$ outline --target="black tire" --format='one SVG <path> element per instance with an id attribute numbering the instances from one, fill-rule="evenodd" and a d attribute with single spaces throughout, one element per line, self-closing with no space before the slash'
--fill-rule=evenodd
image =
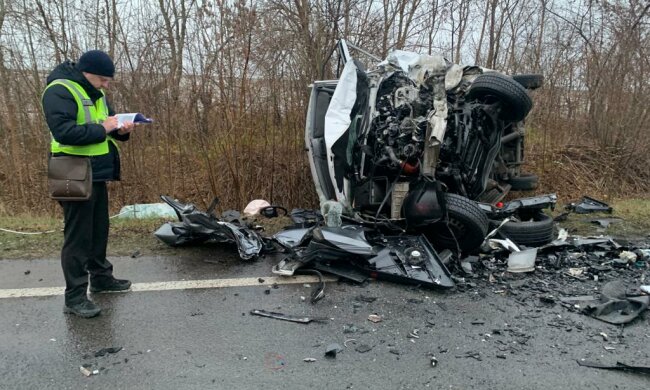
<path id="1" fill-rule="evenodd" d="M 545 245 L 551 242 L 554 238 L 554 223 L 552 218 L 542 212 L 538 212 L 532 215 L 532 220 L 518 221 L 515 222 L 511 221 L 507 223 L 498 231 L 518 245 L 533 247 L 537 247 Z M 490 228 L 493 229 L 500 225 L 501 221 L 490 220 Z"/>
<path id="2" fill-rule="evenodd" d="M 445 193 L 444 196 L 447 204 L 448 222 L 439 222 L 425 227 L 423 232 L 432 244 L 438 248 L 455 250 L 459 249 L 465 253 L 473 252 L 480 247 L 487 233 L 489 225 L 489 220 L 485 214 L 474 201 L 456 194 Z"/>
<path id="3" fill-rule="evenodd" d="M 520 74 L 518 75 L 513 75 L 512 78 L 520 84 L 526 89 L 533 90 L 539 88 L 543 85 L 544 80 L 544 76 L 541 74 Z"/>
<path id="4" fill-rule="evenodd" d="M 471 85 L 466 96 L 470 99 L 484 100 L 488 103 L 498 101 L 502 102 L 499 118 L 505 121 L 517 122 L 523 120 L 528 114 L 532 108 L 533 104 L 531 99 L 524 87 L 510 77 L 497 73 L 486 73 L 478 76 Z"/>
<path id="5" fill-rule="evenodd" d="M 506 182 L 511 185 L 511 190 L 516 191 L 527 191 L 536 189 L 538 185 L 539 179 L 537 175 L 526 173 L 524 173 L 518 176 L 512 177 Z"/>

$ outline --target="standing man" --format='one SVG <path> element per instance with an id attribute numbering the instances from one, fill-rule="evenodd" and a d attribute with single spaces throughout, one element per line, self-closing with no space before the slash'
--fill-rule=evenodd
<path id="1" fill-rule="evenodd" d="M 126 141 L 134 127 L 133 123 L 127 123 L 118 129 L 118 122 L 104 95 L 104 89 L 108 88 L 116 70 L 112 60 L 104 51 L 92 50 L 83 54 L 76 64 L 68 61 L 57 66 L 47 78 L 47 86 L 41 98 L 46 121 L 51 133 L 51 152 L 53 156 L 65 155 L 90 156 L 92 170 L 92 197 L 86 201 L 60 201 L 64 214 L 64 240 L 61 256 L 62 269 L 66 282 L 64 312 L 87 318 L 97 316 L 102 310 L 86 297 L 90 280 L 90 292 L 121 291 L 130 289 L 131 281 L 113 278 L 113 265 L 106 258 L 109 225 L 107 181 L 120 180 L 120 160 L 116 141 Z"/>

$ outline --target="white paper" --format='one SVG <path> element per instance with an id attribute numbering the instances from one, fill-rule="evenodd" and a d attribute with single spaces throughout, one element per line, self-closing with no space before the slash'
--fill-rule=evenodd
<path id="1" fill-rule="evenodd" d="M 122 128 L 126 122 L 134 122 L 136 117 L 137 113 L 123 113 L 121 114 L 116 114 L 117 120 L 118 120 L 118 124 L 117 128 Z"/>

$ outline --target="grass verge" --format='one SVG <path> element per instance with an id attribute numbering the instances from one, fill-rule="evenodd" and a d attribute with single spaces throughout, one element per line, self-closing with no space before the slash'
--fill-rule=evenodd
<path id="1" fill-rule="evenodd" d="M 20 259 L 55 258 L 59 256 L 63 238 L 63 219 L 28 215 L 20 216 L 0 216 L 0 228 L 24 232 L 36 232 L 55 231 L 51 233 L 32 235 L 17 234 L 0 231 L 0 259 Z M 630 199 L 612 202 L 611 206 L 615 209 L 612 214 L 570 214 L 567 220 L 560 223 L 561 227 L 567 228 L 572 234 L 585 235 L 611 235 L 617 237 L 634 238 L 647 237 L 650 233 L 650 199 Z M 154 237 L 153 232 L 166 221 L 162 219 L 112 219 L 107 256 L 150 256 L 159 255 L 164 256 L 187 255 L 191 253 L 204 253 L 211 250 L 203 247 L 177 248 L 169 247 Z M 290 220 L 287 217 L 252 221 L 264 225 L 266 235 L 270 235 L 290 224 Z M 606 230 L 590 222 L 595 219 L 608 217 L 622 218 L 622 222 L 611 224 Z M 554 215 L 560 214 L 564 208 L 558 207 Z"/>
<path id="2" fill-rule="evenodd" d="M 650 234 L 650 199 L 628 199 L 611 202 L 610 205 L 613 209 L 613 213 L 570 214 L 567 220 L 560 223 L 560 226 L 569 230 L 572 234 L 583 235 L 610 235 L 615 237 L 636 238 L 648 237 Z M 622 221 L 611 223 L 606 229 L 591 221 L 601 218 L 618 218 Z M 559 207 L 554 214 L 559 215 L 564 209 Z"/>
<path id="3" fill-rule="evenodd" d="M 22 233 L 43 232 L 43 234 L 20 234 L 0 231 L 0 259 L 24 259 L 55 258 L 59 257 L 63 241 L 63 220 L 56 218 L 24 215 L 22 216 L 4 217 L 0 216 L 0 228 L 17 231 Z M 191 253 L 208 254 L 212 249 L 209 245 L 205 246 L 173 248 L 159 241 L 153 234 L 166 220 L 162 219 L 121 219 L 117 218 L 111 220 L 107 252 L 109 257 L 114 256 L 149 256 L 162 255 L 166 256 L 187 255 Z M 271 235 L 290 224 L 290 219 L 286 217 L 281 217 L 250 222 L 263 225 L 265 229 L 263 235 Z"/>

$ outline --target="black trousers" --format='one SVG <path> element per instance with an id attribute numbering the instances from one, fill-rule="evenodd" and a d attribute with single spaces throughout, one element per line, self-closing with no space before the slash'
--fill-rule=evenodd
<path id="1" fill-rule="evenodd" d="M 61 254 L 61 263 L 66 283 L 65 298 L 66 305 L 74 304 L 86 299 L 87 289 L 90 275 L 91 282 L 113 277 L 113 266 L 106 258 L 106 253 L 109 229 L 108 196 L 106 182 L 94 182 L 90 199 L 86 201 L 60 201 L 64 214 L 64 242 Z"/>

